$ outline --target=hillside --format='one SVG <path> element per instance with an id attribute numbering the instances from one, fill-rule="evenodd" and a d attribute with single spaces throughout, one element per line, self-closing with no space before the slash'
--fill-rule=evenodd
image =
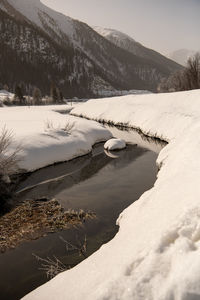
<path id="1" fill-rule="evenodd" d="M 161 78 L 169 76 L 170 73 L 180 68 L 180 66 L 173 62 L 170 69 L 168 63 L 164 64 L 148 58 L 139 56 L 132 53 L 115 45 L 100 35 L 85 23 L 72 19 L 45 6 L 38 0 L 1 0 L 0 13 L 0 39 L 2 47 L 0 62 L 1 69 L 4 71 L 0 73 L 0 84 L 8 84 L 12 91 L 17 83 L 22 83 L 27 94 L 32 92 L 34 86 L 38 87 L 42 90 L 43 94 L 48 93 L 52 82 L 59 86 L 65 97 L 70 97 L 74 96 L 83 97 L 88 97 L 95 96 L 95 91 L 100 90 L 119 90 L 142 89 L 155 91 Z"/>
<path id="2" fill-rule="evenodd" d="M 164 69 L 166 69 L 170 72 L 172 72 L 176 69 L 180 68 L 177 63 L 155 51 L 144 46 L 140 43 L 136 41 L 132 38 L 126 34 L 121 32 L 114 29 L 111 29 L 99 27 L 94 27 L 94 31 L 95 30 L 101 35 L 114 44 L 121 48 L 126 50 L 131 53 L 139 57 L 150 60 Z"/>

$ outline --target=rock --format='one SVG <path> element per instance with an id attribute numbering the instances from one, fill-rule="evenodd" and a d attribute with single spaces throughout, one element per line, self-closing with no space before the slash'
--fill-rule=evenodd
<path id="1" fill-rule="evenodd" d="M 104 144 L 104 147 L 105 149 L 110 151 L 115 150 L 120 150 L 126 148 L 126 142 L 122 139 L 113 138 L 109 140 Z"/>

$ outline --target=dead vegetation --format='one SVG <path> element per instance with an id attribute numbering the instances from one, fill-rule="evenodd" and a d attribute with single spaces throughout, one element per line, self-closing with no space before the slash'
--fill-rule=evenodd
<path id="1" fill-rule="evenodd" d="M 82 210 L 77 211 L 71 210 L 64 211 L 64 210 L 56 199 L 51 200 L 45 199 L 41 199 L 37 200 L 28 200 L 22 203 L 10 212 L 0 218 L 0 252 L 4 252 L 9 249 L 14 248 L 23 241 L 28 240 L 37 239 L 49 233 L 50 233 L 65 229 L 71 226 L 76 226 L 82 224 L 87 219 L 92 219 L 96 217 L 94 213 L 90 212 L 85 212 Z"/>
<path id="2" fill-rule="evenodd" d="M 6 181 L 8 180 L 8 176 L 13 173 L 16 172 L 17 168 L 17 164 L 19 161 L 18 155 L 21 150 L 21 148 L 20 146 L 16 146 L 14 150 L 10 151 L 10 149 L 9 149 L 13 141 L 13 133 L 4 127 L 3 128 L 0 135 L 0 176 L 1 180 L 5 180 Z"/>
<path id="3" fill-rule="evenodd" d="M 37 260 L 40 264 L 39 270 L 41 270 L 45 272 L 48 279 L 51 279 L 60 273 L 65 271 L 68 269 L 70 269 L 70 265 L 66 265 L 64 264 L 55 256 L 53 256 L 53 258 L 46 257 L 48 258 L 42 258 L 37 255 L 33 254 L 33 255 Z M 62 237 L 59 238 L 65 243 L 67 254 L 70 254 L 71 251 L 78 253 L 79 255 L 83 257 L 83 259 L 87 258 L 87 239 L 85 234 L 84 239 L 82 239 L 78 236 L 76 236 L 76 242 L 72 243 L 66 240 Z"/>
<path id="4" fill-rule="evenodd" d="M 65 126 L 62 126 L 58 125 L 56 127 L 52 120 L 47 119 L 44 124 L 45 131 L 57 130 L 61 130 L 67 134 L 67 135 L 71 134 L 74 129 L 75 125 L 75 122 L 65 121 L 67 122 L 63 125 Z"/>
<path id="5" fill-rule="evenodd" d="M 160 84 L 158 88 L 159 93 L 160 92 L 168 92 L 185 91 L 189 90 L 198 89 L 200 88 L 200 53 L 197 52 L 196 54 L 188 59 L 187 64 L 185 68 L 169 76 L 169 78 L 164 78 Z"/>
<path id="6" fill-rule="evenodd" d="M 51 279 L 60 273 L 67 270 L 69 268 L 64 264 L 56 257 L 55 256 L 52 258 L 46 257 L 48 258 L 44 259 L 34 254 L 33 255 L 41 265 L 39 269 L 40 270 L 45 272 L 48 279 Z"/>
<path id="7" fill-rule="evenodd" d="M 11 148 L 13 141 L 13 133 L 4 127 L 3 127 L 0 133 L 0 214 L 4 211 L 5 207 L 10 199 L 13 197 L 13 188 L 12 183 L 10 177 L 12 174 L 17 172 L 19 159 L 19 151 L 20 153 L 22 147 L 18 146 Z"/>

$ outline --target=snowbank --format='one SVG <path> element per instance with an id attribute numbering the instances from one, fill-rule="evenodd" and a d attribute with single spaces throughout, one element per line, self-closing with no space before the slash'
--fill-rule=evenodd
<path id="1" fill-rule="evenodd" d="M 28 171 L 32 171 L 57 162 L 66 161 L 74 158 L 78 156 L 86 154 L 90 152 L 93 144 L 100 141 L 105 141 L 111 137 L 111 133 L 97 122 L 90 121 L 67 115 L 62 115 L 54 110 L 65 111 L 71 107 L 67 105 L 63 105 L 61 106 L 41 106 L 0 108 L 0 131 L 4 126 L 13 132 L 14 140 L 10 148 L 10 151 L 16 147 L 16 145 L 20 145 L 21 150 L 19 156 L 20 157 L 19 168 Z"/>
<path id="2" fill-rule="evenodd" d="M 104 149 L 111 151 L 114 150 L 118 150 L 123 149 L 127 146 L 126 145 L 125 141 L 121 139 L 113 138 L 114 139 L 109 139 L 104 145 Z"/>
<path id="3" fill-rule="evenodd" d="M 102 246 L 100 250 L 95 253 L 76 267 L 59 275 L 24 298 L 29 300 L 44 299 L 68 299 L 72 300 L 87 299 L 110 300 L 123 299 L 127 300 L 132 299 L 143 300 L 200 299 L 200 186 L 199 182 L 200 172 L 200 90 L 168 94 L 131 96 L 87 102 L 87 103 L 74 109 L 74 114 L 87 116 L 89 118 L 123 123 L 139 128 L 144 132 L 167 140 L 169 144 L 161 151 L 158 161 L 161 167 L 154 187 L 143 195 L 138 201 L 122 212 L 118 220 L 120 230 L 113 240 Z"/>

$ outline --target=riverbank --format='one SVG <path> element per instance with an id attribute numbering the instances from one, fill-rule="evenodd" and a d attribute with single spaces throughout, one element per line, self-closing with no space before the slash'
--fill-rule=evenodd
<path id="1" fill-rule="evenodd" d="M 162 144 L 158 144 L 156 140 L 150 140 L 134 131 L 121 131 L 115 128 L 109 128 L 114 136 L 125 139 L 127 143 L 126 149 L 112 153 L 104 152 L 104 143 L 99 143 L 94 146 L 91 153 L 67 162 L 53 165 L 39 170 L 27 175 L 19 187 L 18 197 L 22 202 L 28 199 L 36 199 L 46 197 L 50 199 L 56 198 L 66 212 L 70 209 L 78 211 L 82 208 L 84 212 L 91 211 L 96 214 L 96 218 L 91 220 L 87 220 L 80 226 L 71 226 L 67 229 L 57 231 L 53 234 L 49 234 L 36 240 L 26 241 L 19 244 L 16 248 L 11 251 L 7 251 L 0 256 L 0 263 L 2 272 L 4 275 L 0 284 L 2 300 L 13 299 L 19 299 L 26 294 L 47 281 L 44 271 L 37 269 L 41 266 L 35 259 L 32 253 L 44 259 L 47 257 L 51 258 L 55 256 L 63 263 L 67 266 L 73 267 L 82 261 L 84 258 L 77 253 L 66 251 L 65 243 L 63 243 L 61 239 L 68 241 L 73 244 L 77 244 L 77 235 L 80 242 L 87 236 L 87 251 L 86 255 L 89 256 L 114 237 L 118 230 L 118 226 L 116 226 L 116 220 L 121 212 L 141 196 L 144 192 L 152 187 L 156 179 L 157 170 L 156 163 L 157 155 L 162 148 Z M 12 284 L 12 290 L 8 288 Z M 130 175 L 126 177 L 127 172 Z"/>
<path id="2" fill-rule="evenodd" d="M 118 219 L 120 230 L 114 239 L 76 267 L 59 275 L 49 282 L 26 296 L 25 299 L 60 299 L 67 298 L 70 294 L 70 299 L 134 299 L 194 299 L 200 296 L 199 276 L 200 260 L 200 207 L 199 203 L 200 191 L 199 179 L 200 173 L 199 147 L 200 143 L 200 90 L 194 91 L 164 94 L 128 96 L 97 100 L 92 100 L 73 110 L 73 114 L 86 117 L 92 119 L 122 124 L 139 129 L 150 136 L 161 138 L 169 143 L 161 152 L 157 161 L 160 167 L 157 180 L 153 188 L 147 192 L 137 201 L 123 212 Z"/>
<path id="3" fill-rule="evenodd" d="M 21 150 L 17 152 L 18 164 L 18 172 L 29 172 L 59 162 L 67 161 L 79 156 L 85 155 L 91 151 L 94 144 L 98 142 L 105 141 L 111 137 L 110 132 L 98 123 L 59 113 L 63 111 L 68 111 L 71 107 L 68 105 L 52 106 L 10 107 L 0 108 L 0 130 L 5 128 L 12 133 L 12 142 L 4 156 L 11 154 L 17 147 Z"/>

